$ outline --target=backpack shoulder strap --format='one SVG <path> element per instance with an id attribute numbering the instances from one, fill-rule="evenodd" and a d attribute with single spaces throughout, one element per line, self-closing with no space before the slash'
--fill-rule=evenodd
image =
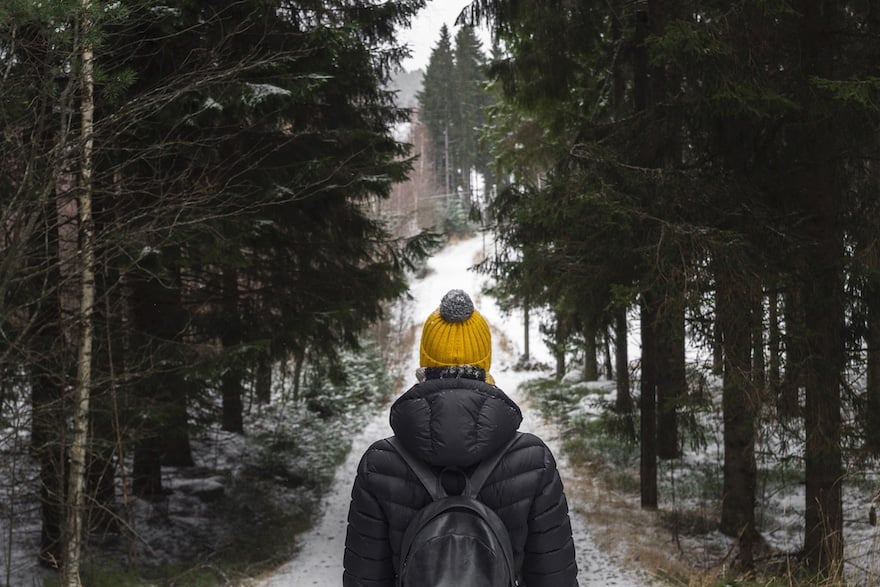
<path id="1" fill-rule="evenodd" d="M 414 455 L 404 448 L 397 437 L 393 436 L 387 439 L 387 440 L 392 447 L 403 459 L 412 472 L 415 474 L 434 501 L 447 497 L 447 493 L 443 488 L 438 475 L 433 471 L 429 465 Z"/>
<path id="2" fill-rule="evenodd" d="M 522 432 L 516 432 L 513 437 L 500 449 L 495 453 L 480 463 L 474 471 L 470 475 L 468 487 L 468 495 L 476 499 L 486 481 L 503 457 L 518 440 L 522 436 Z"/>

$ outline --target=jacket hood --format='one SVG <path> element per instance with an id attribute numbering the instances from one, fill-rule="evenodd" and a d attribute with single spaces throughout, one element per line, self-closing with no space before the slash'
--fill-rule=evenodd
<path id="1" fill-rule="evenodd" d="M 416 384 L 397 399 L 391 407 L 390 420 L 391 426 L 401 443 L 411 452 L 431 465 L 467 467 L 476 463 L 498 450 L 514 435 L 522 420 L 520 408 L 500 389 L 483 381 L 464 378 L 432 379 Z"/>

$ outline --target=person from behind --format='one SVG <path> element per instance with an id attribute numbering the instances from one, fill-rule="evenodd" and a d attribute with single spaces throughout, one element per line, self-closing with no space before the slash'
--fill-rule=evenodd
<path id="1" fill-rule="evenodd" d="M 478 492 L 478 499 L 498 515 L 509 537 L 518 584 L 530 587 L 577 587 L 577 570 L 567 501 L 552 452 L 535 434 L 517 432 L 523 418 L 519 406 L 495 385 L 490 373 L 492 353 L 490 327 L 464 290 L 452 289 L 442 298 L 440 306 L 425 319 L 420 340 L 420 365 L 416 372 L 418 382 L 396 399 L 390 410 L 390 421 L 395 439 L 376 440 L 361 458 L 352 491 L 345 545 L 343 587 L 389 587 L 397 584 L 405 533 L 418 512 L 433 502 L 431 495 L 394 445 L 429 466 L 449 495 L 461 495 L 470 476 L 482 461 L 499 459 Z M 419 580 L 425 586 L 432 584 L 429 576 Z"/>

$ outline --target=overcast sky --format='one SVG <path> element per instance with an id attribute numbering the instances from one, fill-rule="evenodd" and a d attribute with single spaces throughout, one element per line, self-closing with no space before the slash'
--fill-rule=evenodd
<path id="1" fill-rule="evenodd" d="M 407 30 L 402 30 L 400 36 L 401 42 L 408 45 L 412 51 L 412 56 L 403 62 L 403 68 L 408 71 L 426 67 L 432 50 L 438 42 L 440 29 L 444 23 L 448 26 L 452 38 L 454 39 L 457 29 L 454 24 L 456 18 L 463 8 L 470 4 L 471 0 L 429 0 L 426 7 L 421 10 L 414 20 L 412 28 Z M 477 34 L 482 42 L 484 52 L 489 53 L 489 36 L 486 30 L 478 27 Z"/>

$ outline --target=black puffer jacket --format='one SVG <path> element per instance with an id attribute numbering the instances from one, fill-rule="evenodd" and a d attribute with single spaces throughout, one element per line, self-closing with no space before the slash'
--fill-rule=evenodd
<path id="1" fill-rule="evenodd" d="M 575 556 L 567 505 L 552 453 L 538 437 L 525 433 L 514 443 L 485 484 L 479 498 L 498 513 L 509 531 L 522 584 L 528 587 L 577 587 Z M 513 437 L 522 419 L 519 407 L 498 388 L 478 380 L 455 378 L 451 379 L 431 379 L 415 385 L 398 399 L 391 408 L 391 424 L 396 436 L 409 450 L 439 470 L 449 466 L 457 466 L 469 472 L 477 463 L 497 450 Z M 345 587 L 388 587 L 393 585 L 403 533 L 414 514 L 430 501 L 430 497 L 387 440 L 379 440 L 369 448 L 359 464 L 348 518 L 343 583 Z"/>

